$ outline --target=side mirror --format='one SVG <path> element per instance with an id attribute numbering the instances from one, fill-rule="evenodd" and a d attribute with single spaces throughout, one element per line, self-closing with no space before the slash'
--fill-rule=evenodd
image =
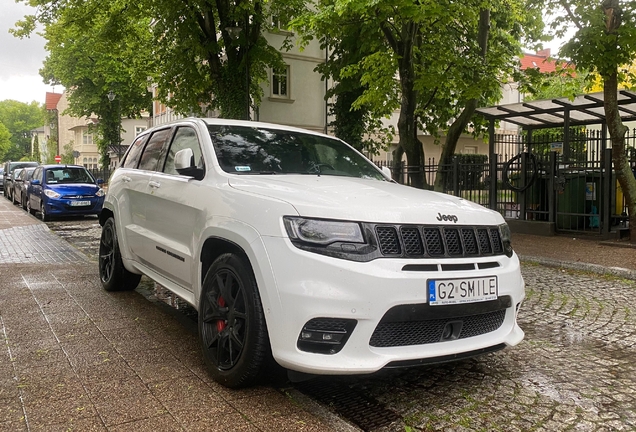
<path id="1" fill-rule="evenodd" d="M 198 180 L 202 179 L 205 173 L 204 169 L 199 169 L 195 164 L 193 150 L 188 148 L 178 151 L 175 155 L 174 161 L 175 163 L 175 170 L 181 175 L 192 177 Z"/>
<path id="2" fill-rule="evenodd" d="M 96 181 L 96 182 L 98 185 L 102 185 L 104 182 L 104 180 L 100 178 L 99 177 Z"/>
<path id="3" fill-rule="evenodd" d="M 32 185 L 39 185 L 41 184 L 39 179 L 32 179 L 30 183 Z"/>
<path id="4" fill-rule="evenodd" d="M 181 171 L 190 168 L 194 167 L 194 155 L 192 149 L 187 148 L 179 151 L 175 154 L 175 168 L 181 175 Z"/>
<path id="5" fill-rule="evenodd" d="M 382 173 L 390 180 L 392 180 L 392 173 L 390 168 L 386 166 L 382 166 L 381 169 Z"/>

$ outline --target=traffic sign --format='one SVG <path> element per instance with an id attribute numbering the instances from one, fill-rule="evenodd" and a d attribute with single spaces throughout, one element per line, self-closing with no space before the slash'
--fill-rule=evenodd
<path id="1" fill-rule="evenodd" d="M 62 159 L 60 155 L 56 155 L 54 159 L 56 163 L 60 163 Z"/>

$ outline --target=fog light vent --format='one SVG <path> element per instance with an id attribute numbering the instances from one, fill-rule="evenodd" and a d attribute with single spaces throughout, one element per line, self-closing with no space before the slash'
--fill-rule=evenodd
<path id="1" fill-rule="evenodd" d="M 324 354 L 334 354 L 339 352 L 344 346 L 355 327 L 357 323 L 357 320 L 330 318 L 314 318 L 306 323 L 299 335 L 297 346 L 300 350 L 308 352 Z"/>

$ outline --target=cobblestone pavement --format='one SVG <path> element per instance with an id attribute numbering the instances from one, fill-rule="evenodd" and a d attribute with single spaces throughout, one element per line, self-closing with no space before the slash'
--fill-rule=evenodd
<path id="1" fill-rule="evenodd" d="M 237 393 L 220 388 L 208 379 L 196 346 L 196 332 L 192 317 L 177 311 L 172 313 L 136 293 L 106 293 L 99 288 L 94 264 L 67 265 L 48 272 L 49 283 L 38 283 L 34 266 L 0 265 L 0 326 L 4 331 L 16 362 L 0 359 L 0 406 L 5 402 L 8 409 L 0 412 L 0 430 L 26 430 L 20 416 L 31 413 L 30 429 L 57 430 L 51 425 L 69 426 L 59 419 L 72 417 L 76 430 L 240 430 L 309 430 L 346 429 L 342 422 L 329 421 L 328 411 L 371 431 L 636 431 L 636 318 L 635 282 L 607 276 L 543 266 L 525 262 L 522 268 L 528 296 L 521 309 L 519 321 L 527 336 L 519 346 L 465 361 L 396 371 L 385 371 L 368 377 L 322 377 L 296 385 L 276 383 Z M 99 230 L 95 220 L 51 222 L 49 227 L 94 258 Z M 315 388 L 320 388 L 322 408 L 308 402 L 300 391 L 314 398 Z M 71 310 L 79 316 L 62 319 L 62 310 Z M 363 421 L 374 415 L 393 422 Z M 31 362 L 34 367 L 22 371 L 22 361 Z M 16 389 L 10 374 L 22 377 Z M 84 315 L 92 324 L 86 328 L 79 318 Z M 48 402 L 35 406 L 29 402 L 34 398 Z M 69 299 L 54 287 L 64 286 Z M 206 410 L 191 408 L 202 403 Z M 216 423 L 222 416 L 230 422 Z M 54 330 L 54 338 L 46 328 Z"/>
<path id="2" fill-rule="evenodd" d="M 520 324 L 527 334 L 521 345 L 492 354 L 465 361 L 394 372 L 385 372 L 366 379 L 346 379 L 346 383 L 325 379 L 326 385 L 339 386 L 377 400 L 399 415 L 400 420 L 382 430 L 462 431 L 636 431 L 636 324 L 633 313 L 636 308 L 635 283 L 532 265 L 523 265 L 528 297 L 521 310 Z"/>

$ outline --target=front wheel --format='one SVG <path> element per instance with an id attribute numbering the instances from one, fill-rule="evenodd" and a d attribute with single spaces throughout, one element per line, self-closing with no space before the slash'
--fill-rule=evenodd
<path id="1" fill-rule="evenodd" d="M 21 203 L 22 209 L 26 211 L 27 209 L 27 200 L 25 196 L 23 195 L 21 199 L 22 202 Z"/>
<path id="2" fill-rule="evenodd" d="M 222 385 L 232 388 L 241 388 L 253 384 L 265 366 L 269 350 L 269 344 L 264 316 L 256 282 L 252 270 L 247 262 L 238 255 L 227 253 L 216 259 L 207 272 L 203 282 L 198 315 L 199 334 L 205 361 L 213 378 Z"/>
<path id="3" fill-rule="evenodd" d="M 116 231 L 114 218 L 110 217 L 103 226 L 100 240 L 99 253 L 99 274 L 102 287 L 107 291 L 127 291 L 134 290 L 140 282 L 141 276 L 130 272 L 124 267 L 121 257 Z"/>
<path id="4" fill-rule="evenodd" d="M 44 202 L 41 202 L 40 209 L 41 216 L 41 220 L 44 222 L 50 221 L 50 216 L 46 213 L 45 208 Z"/>

